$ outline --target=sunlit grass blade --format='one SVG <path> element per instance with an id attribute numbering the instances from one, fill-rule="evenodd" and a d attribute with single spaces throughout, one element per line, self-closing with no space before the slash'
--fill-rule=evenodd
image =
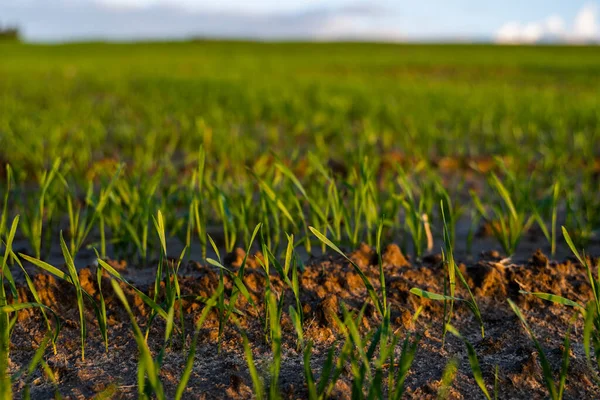
<path id="1" fill-rule="evenodd" d="M 276 399 L 280 397 L 279 392 L 279 378 L 281 366 L 282 348 L 282 334 L 280 320 L 281 316 L 277 298 L 272 292 L 269 292 L 268 301 L 269 316 L 271 340 L 272 359 L 270 367 L 270 372 L 269 399 Z"/>
<path id="2" fill-rule="evenodd" d="M 9 362 L 10 340 L 10 321 L 8 311 L 2 311 L 0 314 L 0 398 L 12 398 L 12 388 L 8 372 Z M 7 298 L 4 286 L 5 276 L 7 276 L 9 281 L 14 281 L 9 274 L 7 265 L 7 261 L 12 251 L 12 246 L 19 220 L 17 215 L 11 224 L 11 228 L 5 240 L 5 253 L 0 265 L 0 308 L 8 307 Z"/>
<path id="3" fill-rule="evenodd" d="M 492 174 L 491 178 L 493 185 L 496 189 L 502 198 L 504 202 L 508 208 L 512 217 L 516 219 L 518 216 L 515 206 L 509 192 L 496 175 L 497 174 Z"/>
<path id="4" fill-rule="evenodd" d="M 35 303 L 42 304 L 41 300 L 33 281 L 24 267 L 20 259 L 11 251 L 12 258 L 21 269 L 26 280 L 27 285 L 34 298 Z M 41 306 L 40 310 L 45 321 L 49 332 L 51 328 L 50 322 L 44 308 Z M 52 342 L 54 354 L 57 354 L 56 341 L 57 337 L 53 337 Z"/>
<path id="5" fill-rule="evenodd" d="M 443 371 L 441 380 L 440 387 L 437 394 L 439 400 L 445 400 L 449 398 L 451 387 L 455 379 L 458 368 L 458 360 L 455 358 L 451 358 L 446 365 Z"/>
<path id="6" fill-rule="evenodd" d="M 71 282 L 70 275 L 59 269 L 43 261 L 27 255 L 22 253 L 17 254 L 25 260 L 38 267 L 65 281 Z"/>
<path id="7" fill-rule="evenodd" d="M 259 183 L 261 188 L 267 196 L 279 209 L 286 218 L 295 226 L 295 221 L 290 212 L 286 206 L 276 194 L 276 193 L 270 185 L 260 178 L 256 177 Z"/>
<path id="8" fill-rule="evenodd" d="M 17 303 L 6 305 L 0 307 L 0 318 L 5 316 L 8 320 L 8 314 L 31 308 L 36 308 L 45 309 L 53 314 L 55 321 L 55 331 L 53 336 L 49 332 L 46 338 L 52 338 L 56 339 L 60 330 L 60 321 L 58 316 L 55 312 L 45 305 L 31 302 L 25 303 Z M 0 395 L 2 399 L 12 399 L 12 389 L 11 378 L 8 372 L 8 349 L 0 348 Z M 42 350 L 38 349 L 30 365 L 30 371 L 27 373 L 30 374 L 39 361 L 45 348 L 45 343 L 39 347 L 44 347 Z M 1 327 L 7 331 L 2 333 L 2 337 L 6 334 L 10 338 L 10 334 L 8 326 L 6 328 Z"/>
<path id="9" fill-rule="evenodd" d="M 412 340 L 408 334 L 402 345 L 402 352 L 400 357 L 394 390 L 392 398 L 398 400 L 402 398 L 405 390 L 405 381 L 416 354 L 420 338 L 418 336 Z"/>
<path id="10" fill-rule="evenodd" d="M 248 338 L 245 332 L 241 332 L 241 336 L 242 334 L 244 352 L 252 382 L 254 391 L 254 395 L 256 399 L 261 399 L 265 398 L 264 393 L 264 388 L 262 380 L 258 373 L 255 365 L 251 347 L 249 343 Z"/>
<path id="11" fill-rule="evenodd" d="M 116 281 L 111 280 L 112 289 L 123 305 L 129 316 L 133 329 L 133 333 L 140 355 L 138 377 L 138 392 L 141 397 L 145 397 L 143 379 L 146 375 L 153 391 L 159 400 L 165 398 L 162 384 L 160 380 L 158 367 L 153 359 L 143 334 L 136 321 L 136 318 L 132 311 L 123 291 Z"/>
<path id="12" fill-rule="evenodd" d="M 485 337 L 485 333 L 483 319 L 479 306 L 472 291 L 463 275 L 462 274 L 459 268 L 456 268 L 456 274 L 467 291 L 469 295 L 470 301 L 466 301 L 466 303 L 469 307 L 476 318 L 480 326 L 482 338 Z"/>
<path id="13" fill-rule="evenodd" d="M 293 306 L 289 306 L 289 315 L 297 335 L 298 339 L 298 348 L 300 348 L 305 345 L 304 344 L 304 340 L 303 329 L 301 319 L 298 312 L 297 312 Z"/>
<path id="14" fill-rule="evenodd" d="M 600 347 L 596 336 L 594 330 L 596 327 L 596 322 L 598 317 L 596 301 L 592 300 L 586 305 L 583 334 L 583 345 L 587 363 L 590 370 L 594 372 L 594 376 L 597 384 L 600 386 L 600 378 L 598 378 L 596 374 L 600 369 L 600 357 L 597 356 L 600 354 Z M 596 355 L 597 369 L 598 370 L 594 371 L 591 354 L 592 346 L 594 349 L 594 354 Z"/>
<path id="15" fill-rule="evenodd" d="M 106 262 L 99 257 L 98 253 L 96 253 L 97 257 L 98 264 L 111 275 L 127 285 L 136 292 L 136 293 L 144 302 L 147 305 L 155 312 L 159 315 L 166 321 L 168 317 L 166 311 L 153 300 L 140 290 L 126 280 L 122 275 Z"/>
<path id="16" fill-rule="evenodd" d="M 319 398 L 315 381 L 310 362 L 311 355 L 312 349 L 312 342 L 309 341 L 306 346 L 303 353 L 303 369 L 307 387 L 308 391 L 308 396 L 309 400 L 318 400 Z"/>
<path id="17" fill-rule="evenodd" d="M 570 249 L 582 266 L 586 268 L 587 273 L 588 281 L 592 289 L 592 293 L 594 294 L 595 304 L 597 308 L 596 312 L 600 316 L 600 290 L 598 286 L 600 282 L 594 278 L 591 266 L 584 254 L 580 254 L 573 242 L 568 232 L 563 225 L 562 232 L 564 237 Z M 598 263 L 598 268 L 600 271 L 600 263 Z"/>
<path id="18" fill-rule="evenodd" d="M 165 257 L 167 254 L 166 235 L 164 221 L 162 213 L 159 209 L 157 212 L 157 216 L 155 219 L 153 216 L 153 220 L 155 227 L 155 228 L 159 236 L 162 251 Z"/>
<path id="19" fill-rule="evenodd" d="M 102 334 L 105 344 L 105 349 L 108 353 L 108 339 L 107 316 L 106 305 L 105 300 L 102 289 L 102 269 L 99 265 L 96 269 L 96 279 L 97 283 L 100 302 L 99 310 L 100 318 L 99 318 L 101 334 Z"/>
<path id="20" fill-rule="evenodd" d="M 52 336 L 48 333 L 43 339 L 40 343 L 38 348 L 34 354 L 27 367 L 24 367 L 15 374 L 11 378 L 13 382 L 23 378 L 20 378 L 26 373 L 26 382 L 24 392 L 28 393 L 30 389 L 31 381 L 30 377 L 41 362 L 48 345 L 52 340 Z M 26 395 L 23 397 L 27 397 L 27 393 Z"/>
<path id="21" fill-rule="evenodd" d="M 519 309 L 513 301 L 509 299 L 507 300 L 511 308 L 521 322 L 534 344 L 538 352 L 542 369 L 545 384 L 548 390 L 550 397 L 554 400 L 560 400 L 559 391 L 557 390 L 555 382 L 553 378 L 552 369 L 541 346 L 527 322 Z"/>
<path id="22" fill-rule="evenodd" d="M 560 296 L 548 293 L 536 292 L 529 292 L 524 290 L 520 290 L 519 293 L 528 295 L 532 295 L 544 300 L 550 301 L 554 303 L 560 304 L 576 308 L 581 310 L 585 310 L 585 307 L 576 302 Z"/>
<path id="23" fill-rule="evenodd" d="M 576 257 L 581 264 L 581 265 L 585 266 L 588 264 L 586 260 L 584 260 L 584 258 L 579 252 L 573 242 L 568 232 L 564 226 L 561 227 L 564 238 L 569 247 L 572 252 Z"/>
<path id="24" fill-rule="evenodd" d="M 227 272 L 228 272 L 231 278 L 234 282 L 235 286 L 244 297 L 250 304 L 254 305 L 254 302 L 248 290 L 242 280 L 235 274 L 217 261 L 207 257 L 207 262 L 212 265 L 222 269 Z"/>
<path id="25" fill-rule="evenodd" d="M 213 307 L 216 305 L 216 300 L 220 294 L 219 292 L 215 292 L 212 296 L 206 303 L 198 320 L 196 321 L 194 334 L 188 354 L 186 364 L 176 390 L 175 399 L 177 400 L 181 399 L 187 386 L 193 368 L 198 339 L 200 335 L 200 330 Z"/>
<path id="26" fill-rule="evenodd" d="M 61 230 L 60 235 L 60 244 L 71 281 L 75 287 L 76 291 L 77 303 L 79 315 L 80 323 L 81 347 L 81 357 L 83 361 L 85 358 L 85 341 L 87 329 L 86 330 L 85 311 L 85 307 L 83 299 L 83 290 L 80 283 L 78 274 L 72 257 L 65 242 Z"/>
<path id="27" fill-rule="evenodd" d="M 237 274 L 234 274 L 222 265 L 222 264 L 211 259 L 207 259 L 207 262 L 219 268 L 223 271 L 227 271 L 234 282 L 234 289 L 229 299 L 230 307 L 227 308 L 227 313 L 223 319 L 223 323 L 226 323 L 229 319 L 234 309 L 237 299 L 240 292 L 256 311 L 256 305 L 243 282 L 246 263 L 254 241 L 262 226 L 259 222 L 254 229 L 241 264 Z"/>
<path id="28" fill-rule="evenodd" d="M 4 200 L 2 210 L 0 217 L 0 237 L 4 236 L 5 231 L 8 220 L 8 208 L 9 198 L 11 190 L 12 176 L 12 170 L 10 164 L 6 164 L 6 178 L 4 192 Z"/>
<path id="29" fill-rule="evenodd" d="M 563 343 L 562 358 L 558 391 L 558 399 L 563 399 L 564 391 L 566 386 L 568 370 L 570 362 L 570 352 L 571 344 L 570 337 L 572 325 L 574 318 L 572 318 L 569 326 L 566 333 Z"/>
<path id="30" fill-rule="evenodd" d="M 463 341 L 464 345 L 465 344 L 470 365 L 473 376 L 477 384 L 486 398 L 488 400 L 492 399 L 486 387 L 477 355 L 473 345 L 456 330 L 452 325 L 448 325 L 446 329 L 455 336 Z"/>
<path id="31" fill-rule="evenodd" d="M 409 292 L 417 296 L 431 300 L 442 301 L 465 301 L 462 299 L 445 295 L 443 295 L 423 290 L 418 288 L 411 288 Z"/>
<path id="32" fill-rule="evenodd" d="M 343 257 L 353 266 L 355 270 L 361 278 L 365 286 L 370 297 L 378 311 L 383 318 L 383 305 L 375 290 L 373 286 L 357 264 L 353 261 L 332 242 L 325 236 L 314 228 L 309 226 L 310 231 L 322 242 Z"/>

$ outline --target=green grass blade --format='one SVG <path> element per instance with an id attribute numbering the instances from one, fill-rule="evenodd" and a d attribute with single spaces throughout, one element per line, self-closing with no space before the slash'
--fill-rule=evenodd
<path id="1" fill-rule="evenodd" d="M 582 265 L 586 267 L 587 263 L 581 255 L 574 244 L 568 232 L 564 226 L 562 226 L 562 232 L 565 240 L 573 254 L 574 254 L 580 263 Z"/>
<path id="2" fill-rule="evenodd" d="M 107 318 L 106 305 L 104 296 L 102 290 L 102 268 L 97 266 L 96 271 L 96 276 L 98 288 L 99 297 L 100 301 L 99 314 L 99 325 L 105 344 L 105 351 L 108 352 L 108 339 Z"/>
<path id="3" fill-rule="evenodd" d="M 194 359 L 196 353 L 197 343 L 200 334 L 200 330 L 213 307 L 216 305 L 216 300 L 220 294 L 219 292 L 215 292 L 207 302 L 200 316 L 195 325 L 195 331 L 187 358 L 185 367 L 180 380 L 177 386 L 175 397 L 176 400 L 180 400 L 182 397 L 186 388 L 193 369 Z"/>
<path id="4" fill-rule="evenodd" d="M 303 355 L 303 369 L 308 391 L 308 396 L 309 400 L 318 400 L 319 398 L 316 385 L 311 366 L 310 361 L 312 350 L 312 342 L 308 342 L 304 350 Z"/>
<path id="5" fill-rule="evenodd" d="M 254 390 L 254 394 L 256 399 L 263 399 L 265 398 L 264 394 L 263 383 L 259 375 L 255 365 L 253 357 L 251 348 L 246 334 L 242 331 L 243 346 L 246 359 L 253 386 Z"/>
<path id="6" fill-rule="evenodd" d="M 27 285 L 34 298 L 35 302 L 41 304 L 40 297 L 34 284 L 31 278 L 24 267 L 21 261 L 15 254 L 11 252 L 12 257 L 20 268 L 21 269 L 26 280 Z M 51 329 L 50 322 L 48 318 L 44 308 L 40 308 L 48 330 L 49 332 Z M 55 344 L 56 336 L 53 340 L 53 348 L 55 355 L 57 350 Z"/>
<path id="7" fill-rule="evenodd" d="M 19 257 L 44 270 L 59 278 L 68 282 L 71 282 L 71 279 L 69 275 L 63 271 L 43 261 L 19 252 Z"/>
<path id="8" fill-rule="evenodd" d="M 311 226 L 309 228 L 312 233 L 322 242 L 329 247 L 342 256 L 352 265 L 361 278 L 377 310 L 382 317 L 384 315 L 383 310 L 383 306 L 374 288 L 362 271 L 358 265 L 347 256 L 332 242 L 328 238 Z"/>
<path id="9" fill-rule="evenodd" d="M 405 389 L 405 381 L 411 366 L 414 360 L 418 346 L 419 340 L 418 336 L 414 340 L 410 341 L 410 335 L 407 335 L 403 343 L 402 349 L 402 353 L 400 357 L 393 397 L 396 400 L 401 399 Z"/>
<path id="10" fill-rule="evenodd" d="M 544 380 L 550 396 L 554 400 L 559 400 L 559 395 L 553 377 L 552 373 L 552 369 L 541 346 L 527 322 L 519 309 L 513 301 L 509 299 L 507 299 L 510 306 L 513 311 L 517 316 L 525 328 L 527 332 L 532 340 L 538 352 L 542 369 Z"/>
<path id="11" fill-rule="evenodd" d="M 153 218 L 154 225 L 159 237 L 162 249 L 163 255 L 166 256 L 167 254 L 166 238 L 164 221 L 162 213 L 160 210 L 158 210 L 156 219 Z"/>
<path id="12" fill-rule="evenodd" d="M 5 255 L 2 261 L 0 268 L 0 272 L 4 273 L 6 266 L 7 261 L 10 254 L 12 250 L 12 243 L 13 243 L 19 221 L 19 214 L 13 220 L 11 227 L 5 241 Z"/>
<path id="13" fill-rule="evenodd" d="M 10 164 L 6 164 L 6 186 L 4 196 L 4 200 L 3 204 L 2 213 L 0 217 L 0 237 L 4 236 L 4 231 L 5 233 L 6 226 L 8 219 L 8 203 L 11 190 L 12 174 L 12 170 Z"/>
<path id="14" fill-rule="evenodd" d="M 9 365 L 10 337 L 10 333 L 11 325 L 8 313 L 6 310 L 0 313 L 0 398 L 12 399 L 12 388 L 8 371 Z M 7 266 L 7 261 L 12 251 L 12 246 L 18 223 L 20 217 L 16 216 L 13 221 L 9 232 L 5 241 L 5 254 L 1 261 L 0 274 L 0 307 L 5 308 L 12 306 L 7 304 L 7 299 L 4 287 L 5 276 L 14 285 L 14 281 L 9 273 Z"/>
<path id="15" fill-rule="evenodd" d="M 304 340 L 302 324 L 301 319 L 298 312 L 297 312 L 293 306 L 289 306 L 289 315 L 297 335 L 299 344 L 301 347 L 304 343 Z"/>
<path id="16" fill-rule="evenodd" d="M 500 195 L 507 206 L 511 214 L 512 218 L 517 219 L 518 215 L 516 209 L 508 191 L 506 188 L 495 174 L 492 174 L 492 183 Z"/>
<path id="17" fill-rule="evenodd" d="M 277 162 L 275 165 L 277 169 L 281 171 L 286 177 L 288 177 L 305 198 L 308 198 L 307 194 L 303 186 L 291 170 L 281 162 Z"/>
<path id="18" fill-rule="evenodd" d="M 212 235 L 207 234 L 207 236 L 211 245 L 211 246 L 215 252 L 216 255 L 219 262 L 221 262 L 221 258 L 220 253 L 218 247 L 211 236 Z"/>
<path id="19" fill-rule="evenodd" d="M 442 374 L 441 384 L 437 394 L 439 400 L 445 400 L 449 398 L 450 392 L 451 387 L 455 379 L 458 368 L 458 360 L 452 357 L 446 365 Z"/>
<path id="20" fill-rule="evenodd" d="M 561 364 L 559 385 L 558 392 L 558 399 L 562 399 L 563 397 L 566 384 L 568 371 L 570 360 L 570 334 L 572 326 L 573 318 L 567 330 L 563 344 L 562 360 Z"/>
<path id="21" fill-rule="evenodd" d="M 144 302 L 147 305 L 155 312 L 159 315 L 166 321 L 168 317 L 167 312 L 149 297 L 130 283 L 118 272 L 111 266 L 99 257 L 97 259 L 99 265 L 111 275 L 124 283 L 134 290 L 136 293 Z M 97 251 L 96 253 L 97 257 L 98 255 Z"/>
<path id="22" fill-rule="evenodd" d="M 78 310 L 79 312 L 81 340 L 82 362 L 85 358 L 85 343 L 86 333 L 85 308 L 83 300 L 83 295 L 77 271 L 72 257 L 63 238 L 62 230 L 60 233 L 60 244 L 69 273 L 71 281 L 75 287 L 76 291 Z"/>
<path id="23" fill-rule="evenodd" d="M 427 291 L 417 288 L 411 288 L 409 292 L 420 297 L 432 300 L 441 301 L 464 301 L 463 299 L 435 293 Z"/>
<path id="24" fill-rule="evenodd" d="M 586 306 L 584 325 L 583 334 L 583 344 L 586 357 L 587 363 L 591 370 L 593 371 L 591 354 L 591 345 L 595 319 L 598 317 L 597 311 L 597 307 L 594 300 L 591 300 Z"/>
<path id="25" fill-rule="evenodd" d="M 145 374 L 148 376 L 148 380 L 152 388 L 158 399 L 165 399 L 162 384 L 160 381 L 158 367 L 154 361 L 143 334 L 136 321 L 136 318 L 132 311 L 128 302 L 120 286 L 115 280 L 111 280 L 112 287 L 117 297 L 122 303 L 129 316 L 134 332 L 134 337 L 140 353 L 138 376 Z M 143 396 L 143 384 L 138 386 L 138 393 Z M 143 379 L 138 379 L 138 382 L 143 381 Z"/>
<path id="26" fill-rule="evenodd" d="M 207 257 L 207 262 L 212 265 L 222 269 L 229 273 L 231 279 L 233 279 L 235 287 L 238 289 L 250 304 L 254 305 L 254 302 L 251 296 L 242 280 L 231 271 L 222 265 L 222 264 L 215 260 Z"/>
<path id="27" fill-rule="evenodd" d="M 458 332 L 452 325 L 448 324 L 447 331 L 463 341 L 467 349 L 467 353 L 473 376 L 477 384 L 480 388 L 487 400 L 491 400 L 492 399 L 486 387 L 483 377 L 481 369 L 477 356 L 476 352 L 474 348 L 471 343 Z"/>
<path id="28" fill-rule="evenodd" d="M 555 303 L 564 305 L 577 308 L 578 309 L 585 310 L 585 307 L 576 302 L 560 296 L 552 294 L 540 292 L 529 292 L 524 290 L 520 290 L 519 293 L 528 295 L 532 295 L 544 300 L 550 301 Z"/>

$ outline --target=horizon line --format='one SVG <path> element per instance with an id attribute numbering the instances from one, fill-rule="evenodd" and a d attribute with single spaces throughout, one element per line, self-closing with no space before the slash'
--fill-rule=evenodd
<path id="1" fill-rule="evenodd" d="M 0 40 L 0 43 L 11 42 L 34 45 L 57 45 L 101 43 L 106 44 L 127 44 L 215 42 L 264 43 L 283 44 L 287 43 L 344 44 L 387 44 L 392 45 L 396 44 L 465 45 L 491 45 L 511 47 L 564 46 L 594 47 L 600 45 L 600 39 L 584 40 L 541 40 L 533 42 L 521 41 L 508 42 L 495 40 L 491 37 L 482 36 L 466 37 L 445 37 L 441 36 L 423 37 L 385 38 L 354 37 L 348 36 L 336 38 L 286 37 L 257 37 L 205 35 L 174 37 L 109 37 L 101 36 L 88 36 L 46 40 L 32 39 L 21 36 L 16 40 Z"/>

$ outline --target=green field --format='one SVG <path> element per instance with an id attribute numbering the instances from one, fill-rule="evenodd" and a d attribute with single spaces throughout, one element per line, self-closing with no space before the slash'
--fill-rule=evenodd
<path id="1" fill-rule="evenodd" d="M 312 153 L 351 158 L 358 150 L 399 150 L 425 159 L 437 155 L 512 155 L 524 162 L 551 158 L 543 164 L 588 161 L 596 149 L 588 144 L 598 140 L 600 57 L 596 47 L 514 47 L 439 45 L 337 44 L 278 44 L 199 42 L 193 43 L 135 44 L 83 44 L 48 46 L 2 44 L 0 74 L 2 145 L 14 148 L 5 158 L 16 166 L 48 167 L 55 157 L 72 157 L 78 170 L 97 158 L 119 156 L 133 167 L 144 169 L 144 162 L 131 147 L 140 148 L 154 163 L 165 160 L 183 162 L 202 144 L 208 128 L 213 133 L 212 161 L 236 151 L 235 164 L 255 161 L 268 148 L 286 155 Z"/>
<path id="2" fill-rule="evenodd" d="M 347 167 L 362 165 L 366 156 L 370 170 L 378 170 L 386 153 L 412 160 L 407 170 L 422 161 L 427 168 L 444 156 L 456 157 L 466 164 L 470 158 L 504 156 L 517 180 L 527 177 L 533 190 L 544 190 L 560 177 L 567 189 L 597 173 L 600 106 L 600 55 L 595 47 L 516 47 L 433 45 L 339 44 L 302 44 L 198 42 L 153 44 L 79 44 L 56 46 L 3 44 L 0 68 L 0 118 L 2 162 L 11 164 L 18 182 L 31 181 L 59 157 L 66 163 L 67 177 L 85 190 L 91 169 L 101 175 L 94 163 L 110 160 L 126 163 L 128 181 L 161 175 L 156 193 L 179 191 L 198 159 L 198 150 L 202 145 L 206 155 L 206 174 L 234 203 L 257 184 L 250 171 L 266 176 L 274 172 L 271 154 L 295 168 L 309 160 L 332 161 Z M 310 161 L 300 177 L 307 191 L 324 192 L 325 179 L 307 179 L 319 169 Z M 243 223 L 252 227 L 259 221 L 254 212 Z M 385 200 L 392 188 L 384 188 L 378 194 Z M 536 180 L 529 179 L 533 169 Z"/>
<path id="3" fill-rule="evenodd" d="M 301 276 L 315 256 L 347 254 L 364 243 L 380 256 L 386 244 L 396 242 L 413 267 L 425 265 L 427 257 L 441 254 L 439 294 L 413 288 L 412 295 L 421 296 L 443 336 L 456 329 L 447 325 L 457 304 L 468 304 L 476 334 L 486 321 L 477 304 L 483 296 L 470 290 L 477 278 L 462 279 L 459 263 L 475 264 L 481 251 L 497 250 L 499 263 L 523 265 L 537 246 L 558 262 L 580 250 L 598 256 L 600 224 L 600 57 L 599 47 L 569 46 L 415 45 L 356 43 L 270 43 L 201 41 L 176 43 L 38 45 L 0 42 L 0 227 L 3 289 L 0 295 L 0 381 L 4 395 L 10 390 L 7 369 L 13 376 L 13 391 L 40 367 L 50 368 L 43 357 L 31 354 L 32 368 L 24 376 L 7 367 L 12 324 L 20 304 L 46 311 L 36 316 L 50 332 L 57 328 L 29 276 L 43 270 L 77 288 L 71 299 L 81 331 L 81 358 L 86 338 L 111 345 L 103 292 L 92 295 L 83 288 L 77 271 L 99 261 L 97 286 L 110 290 L 111 308 L 122 299 L 117 282 L 133 291 L 124 277 L 102 260 L 124 260 L 132 268 L 157 271 L 150 281 L 140 283 L 139 299 L 148 307 L 150 317 L 131 316 L 146 332 L 135 331 L 140 356 L 138 390 L 169 398 L 183 393 L 189 374 L 181 388 L 159 381 L 164 355 L 197 318 L 180 308 L 184 298 L 201 295 L 179 289 L 179 264 L 194 261 L 212 265 L 220 276 L 216 290 L 193 301 L 213 306 L 218 320 L 218 347 L 227 328 L 236 332 L 239 343 L 256 327 L 247 323 L 249 307 L 237 310 L 236 301 L 254 302 L 244 280 L 244 262 L 232 267 L 225 258 L 238 247 L 261 251 L 264 291 L 252 310 L 272 353 L 267 374 L 252 369 L 252 344 L 246 345 L 247 380 L 255 396 L 279 397 L 282 316 L 291 321 L 300 355 L 310 360 L 312 344 L 302 338 L 304 321 Z M 385 262 L 375 257 L 380 272 L 365 275 L 356 263 L 349 264 L 361 279 L 377 325 L 371 330 L 361 328 L 357 309 L 340 307 L 336 355 L 341 376 L 345 359 L 352 367 L 348 377 L 354 398 L 400 397 L 415 349 L 417 333 L 396 329 L 393 304 L 387 302 Z M 600 344 L 600 294 L 595 259 L 578 258 L 593 296 L 572 298 L 586 307 L 577 323 L 587 353 L 578 355 L 594 364 L 589 380 L 597 379 Z M 327 385 L 304 369 L 305 382 L 298 395 L 313 398 L 332 395 Z M 565 372 L 543 369 L 542 379 L 553 398 L 561 398 Z M 463 379 L 475 379 L 457 392 L 468 395 L 484 384 L 471 357 Z M 442 301 L 444 314 L 435 314 L 427 303 Z M 151 331 L 165 341 L 151 347 L 147 333 Z M 26 304 L 16 290 L 23 286 L 31 294 Z M 453 384 L 441 377 L 440 396 Z M 417 398 L 419 383 L 409 381 L 410 393 Z M 403 357 L 395 362 L 393 354 L 404 342 Z M 458 367 L 450 362 L 444 371 L 450 378 Z M 277 276 L 280 288 L 271 290 L 270 275 Z M 400 362 L 396 376 L 384 366 Z M 579 309 L 562 297 L 549 300 Z M 184 348 L 193 363 L 196 345 Z M 51 353 L 54 337 L 39 352 Z M 85 314 L 92 328 L 84 335 Z M 60 378 L 48 382 L 61 391 Z M 286 290 L 293 302 L 283 301 Z"/>

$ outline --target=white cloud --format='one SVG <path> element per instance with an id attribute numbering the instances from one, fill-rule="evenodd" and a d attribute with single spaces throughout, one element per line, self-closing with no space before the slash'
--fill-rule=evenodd
<path id="1" fill-rule="evenodd" d="M 330 16 L 323 20 L 322 24 L 314 29 L 314 37 L 318 39 L 327 40 L 345 39 L 364 40 L 372 40 L 395 41 L 403 38 L 403 34 L 397 23 L 380 15 L 372 15 L 357 13 L 341 13 Z"/>
<path id="2" fill-rule="evenodd" d="M 524 41 L 532 43 L 537 41 L 541 39 L 545 32 L 543 24 L 537 23 L 529 23 L 525 25 L 522 31 L 522 34 Z"/>
<path id="3" fill-rule="evenodd" d="M 495 37 L 496 41 L 500 43 L 514 44 L 523 43 L 534 43 L 542 41 L 556 41 L 577 42 L 600 41 L 600 28 L 597 20 L 598 14 L 598 9 L 596 5 L 591 3 L 583 6 L 577 14 L 571 27 L 567 28 L 563 18 L 558 15 L 552 15 L 541 21 L 536 21 L 525 23 L 514 21 L 507 22 L 497 30 Z"/>
<path id="4" fill-rule="evenodd" d="M 139 9 L 153 6 L 157 4 L 157 1 L 139 0 L 95 0 L 95 3 L 102 7 L 115 10 L 120 10 Z"/>
<path id="5" fill-rule="evenodd" d="M 599 29 L 597 19 L 597 6 L 594 4 L 587 4 L 580 10 L 576 16 L 573 28 L 573 34 L 575 38 L 579 38 L 584 40 L 588 40 L 593 39 L 598 37 Z"/>
<path id="6" fill-rule="evenodd" d="M 513 21 L 502 26 L 496 33 L 496 41 L 503 43 L 534 43 L 542 39 L 548 30 L 548 23 L 540 22 L 534 22 L 523 24 Z M 549 24 L 556 24 L 557 21 L 553 20 Z"/>
<path id="7" fill-rule="evenodd" d="M 546 32 L 550 34 L 559 36 L 565 34 L 565 25 L 564 21 L 561 16 L 555 15 L 550 15 L 545 21 L 545 26 Z"/>
<path id="8" fill-rule="evenodd" d="M 520 23 L 512 21 L 505 24 L 497 31 L 496 36 L 496 41 L 503 43 L 509 43 L 518 42 L 521 38 L 521 33 L 522 29 Z"/>

